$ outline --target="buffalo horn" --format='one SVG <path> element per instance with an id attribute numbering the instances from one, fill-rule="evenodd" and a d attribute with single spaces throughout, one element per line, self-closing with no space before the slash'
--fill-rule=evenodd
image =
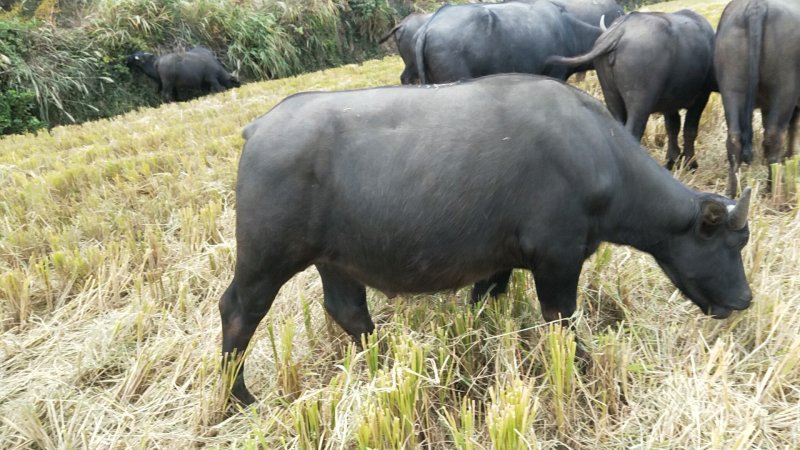
<path id="1" fill-rule="evenodd" d="M 733 230 L 741 230 L 746 224 L 749 211 L 749 207 L 751 191 L 751 187 L 747 187 L 743 191 L 739 201 L 734 208 L 730 211 L 728 221 L 729 227 Z"/>
<path id="2" fill-rule="evenodd" d="M 603 14 L 600 19 L 600 28 L 603 32 L 607 31 L 607 28 L 605 24 L 605 15 Z"/>

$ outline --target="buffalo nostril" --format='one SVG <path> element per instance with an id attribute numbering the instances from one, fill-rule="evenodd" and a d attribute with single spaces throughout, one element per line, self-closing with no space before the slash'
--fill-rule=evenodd
<path id="1" fill-rule="evenodd" d="M 730 307 L 737 310 L 746 310 L 751 306 L 752 302 L 752 295 L 749 291 L 746 294 L 740 297 L 737 301 L 731 302 Z"/>

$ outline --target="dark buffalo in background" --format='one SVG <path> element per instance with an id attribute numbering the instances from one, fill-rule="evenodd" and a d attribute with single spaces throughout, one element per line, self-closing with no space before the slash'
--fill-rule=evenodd
<path id="1" fill-rule="evenodd" d="M 397 50 L 405 65 L 404 69 L 400 76 L 401 84 L 415 84 L 419 83 L 419 77 L 415 59 L 415 34 L 430 18 L 434 14 L 430 13 L 426 14 L 411 14 L 406 17 L 397 25 L 380 39 L 379 43 L 383 43 L 393 36 Z"/>
<path id="2" fill-rule="evenodd" d="M 622 7 L 613 0 L 549 0 L 555 3 L 562 5 L 566 11 L 585 23 L 598 27 L 601 23 L 607 26 L 614 22 L 618 18 L 624 16 L 624 11 Z M 543 0 L 508 0 L 505 2 L 518 2 L 531 3 Z M 576 81 L 583 81 L 586 72 L 578 72 L 576 75 Z M 588 67 L 589 70 L 594 67 Z"/>
<path id="3" fill-rule="evenodd" d="M 291 96 L 246 127 L 236 189 L 236 226 L 237 256 L 234 279 L 220 299 L 223 362 L 242 356 L 259 322 L 265 316 L 281 286 L 299 271 L 315 264 L 322 279 L 325 311 L 355 339 L 375 329 L 367 307 L 365 285 L 387 293 L 421 293 L 457 288 L 517 267 L 532 270 L 544 320 L 568 319 L 576 309 L 577 286 L 583 262 L 605 241 L 631 246 L 651 254 L 674 284 L 705 312 L 721 319 L 750 305 L 751 295 L 739 253 L 748 240 L 747 214 L 750 191 L 738 204 L 716 194 L 696 192 L 683 185 L 655 162 L 595 98 L 557 80 L 511 73 L 436 88 L 394 87 L 339 92 L 305 93 Z M 239 365 L 231 394 L 244 403 L 254 402 L 244 379 Z"/>
<path id="4" fill-rule="evenodd" d="M 614 117 L 624 124 L 637 140 L 641 139 L 650 114 L 658 112 L 664 114 L 668 137 L 667 166 L 670 170 L 681 155 L 678 143 L 678 135 L 681 127 L 680 110 L 685 108 L 683 158 L 692 169 L 697 168 L 694 146 L 700 119 L 711 92 L 716 88 L 713 67 L 714 31 L 706 19 L 690 10 L 682 10 L 671 14 L 633 12 L 615 22 L 596 42 L 593 49 L 585 55 L 572 58 L 554 57 L 547 62 L 556 64 L 581 65 L 593 60 L 607 106 Z"/>
<path id="5" fill-rule="evenodd" d="M 557 0 L 556 3 L 562 3 L 567 11 L 579 19 L 589 24 L 597 26 L 603 18 L 606 25 L 610 25 L 618 18 L 624 15 L 624 11 L 622 7 L 613 0 Z"/>
<path id="6" fill-rule="evenodd" d="M 748 163 L 752 161 L 753 126 L 752 121 L 753 110 L 757 107 L 761 108 L 764 131 L 764 152 L 768 163 L 781 163 L 784 132 L 789 131 L 788 148 L 784 156 L 789 157 L 793 154 L 800 103 L 800 3 L 796 0 L 734 0 L 725 7 L 719 23 L 716 38 L 714 63 L 725 112 L 728 131 L 726 144 L 729 164 L 727 194 L 734 197 L 738 184 L 736 172 L 742 162 Z"/>
<path id="7" fill-rule="evenodd" d="M 426 24 L 419 30 L 415 46 L 416 63 L 422 83 L 445 83 L 500 73 L 518 73 L 541 74 L 564 80 L 573 73 L 586 70 L 586 67 L 570 68 L 559 66 L 545 67 L 545 60 L 552 55 L 573 56 L 588 52 L 601 32 L 599 27 L 586 24 L 565 11 L 563 6 L 544 0 L 531 3 L 514 2 L 498 4 L 468 5 L 450 5 L 440 8 Z"/>
<path id="8" fill-rule="evenodd" d="M 196 47 L 186 52 L 170 53 L 159 57 L 151 53 L 137 51 L 128 57 L 126 63 L 129 67 L 138 69 L 157 82 L 160 95 L 164 101 L 171 101 L 178 98 L 178 88 L 185 89 L 199 90 L 205 94 L 212 92 L 220 92 L 233 87 L 239 87 L 240 83 L 234 76 L 230 74 L 209 49 L 202 47 Z"/>
<path id="9" fill-rule="evenodd" d="M 613 0 L 548 0 L 554 3 L 562 5 L 565 10 L 580 20 L 590 25 L 597 26 L 603 21 L 607 26 L 613 23 L 617 18 L 621 17 L 625 14 L 623 8 Z M 514 2 L 531 3 L 542 1 L 543 0 L 506 0 L 506 3 Z"/>

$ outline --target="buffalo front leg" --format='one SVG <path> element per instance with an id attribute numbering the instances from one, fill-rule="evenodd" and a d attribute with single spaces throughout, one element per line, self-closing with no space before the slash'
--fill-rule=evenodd
<path id="1" fill-rule="evenodd" d="M 217 79 L 218 78 L 211 78 L 208 89 L 211 93 L 215 93 L 222 92 L 226 89 L 225 88 Z"/>
<path id="2" fill-rule="evenodd" d="M 560 263 L 554 262 L 538 264 L 533 272 L 534 280 L 543 318 L 547 322 L 555 322 L 563 326 L 572 328 L 571 317 L 576 309 L 577 289 L 582 263 L 582 259 L 577 261 Z M 583 363 L 589 362 L 588 354 L 576 336 L 576 358 Z"/>
<path id="3" fill-rule="evenodd" d="M 244 355 L 248 345 L 258 325 L 269 310 L 278 291 L 285 280 L 273 280 L 268 275 L 243 277 L 236 276 L 219 301 L 219 307 L 222 325 L 222 364 L 223 374 L 231 374 L 235 376 L 231 389 L 231 393 L 235 399 L 245 405 L 253 403 L 255 399 L 247 389 L 244 378 Z"/>
<path id="4" fill-rule="evenodd" d="M 678 160 L 680 156 L 680 148 L 678 144 L 678 138 L 680 130 L 680 114 L 676 112 L 664 114 L 665 124 L 668 140 L 668 146 L 665 166 L 668 170 L 672 170 L 675 164 Z"/>
<path id="5" fill-rule="evenodd" d="M 541 308 L 542 316 L 546 322 L 557 322 L 563 325 L 569 325 L 569 319 L 576 310 L 577 286 L 582 264 L 562 264 L 553 262 L 538 264 L 533 272 L 534 281 Z"/>
<path id="6" fill-rule="evenodd" d="M 370 316 L 366 300 L 366 291 L 363 285 L 333 269 L 322 265 L 316 265 L 323 284 L 324 307 L 329 316 L 347 332 L 358 345 L 361 341 L 361 336 L 372 333 L 375 327 Z"/>
<path id="7" fill-rule="evenodd" d="M 470 304 L 476 304 L 488 294 L 493 298 L 496 298 L 505 292 L 507 288 L 512 270 L 505 270 L 496 273 L 487 279 L 476 282 L 471 293 L 470 300 Z"/>

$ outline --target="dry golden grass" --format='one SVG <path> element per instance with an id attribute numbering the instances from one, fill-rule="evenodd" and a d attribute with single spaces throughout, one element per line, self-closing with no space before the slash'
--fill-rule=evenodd
<path id="1" fill-rule="evenodd" d="M 795 198 L 758 195 L 751 211 L 751 240 L 742 254 L 755 297 L 753 308 L 720 322 L 705 317 L 673 287 L 649 257 L 629 248 L 604 245 L 585 265 L 579 288 L 578 334 L 593 355 L 594 363 L 585 375 L 572 368 L 573 340 L 569 334 L 542 324 L 530 275 L 516 272 L 508 296 L 474 310 L 466 307 L 468 291 L 388 299 L 370 290 L 368 300 L 379 330 L 359 353 L 326 318 L 321 307 L 321 283 L 312 268 L 287 282 L 251 344 L 246 377 L 259 404 L 226 418 L 218 364 L 220 333 L 217 300 L 231 278 L 235 251 L 233 239 L 233 188 L 243 126 L 287 95 L 300 90 L 352 88 L 396 83 L 402 65 L 396 57 L 287 79 L 254 84 L 200 100 L 136 112 L 111 120 L 54 129 L 52 134 L 5 137 L 0 144 L 0 448 L 413 448 L 427 443 L 432 448 L 702 448 L 800 448 L 800 222 Z M 719 98 L 714 97 L 703 120 L 698 149 L 700 170 L 676 175 L 686 183 L 705 190 L 725 191 L 724 123 Z M 652 119 L 644 143 L 659 160 L 663 159 L 663 122 Z M 762 187 L 767 170 L 758 163 L 744 173 L 745 184 Z M 590 77 L 581 87 L 597 93 L 597 81 Z"/>

